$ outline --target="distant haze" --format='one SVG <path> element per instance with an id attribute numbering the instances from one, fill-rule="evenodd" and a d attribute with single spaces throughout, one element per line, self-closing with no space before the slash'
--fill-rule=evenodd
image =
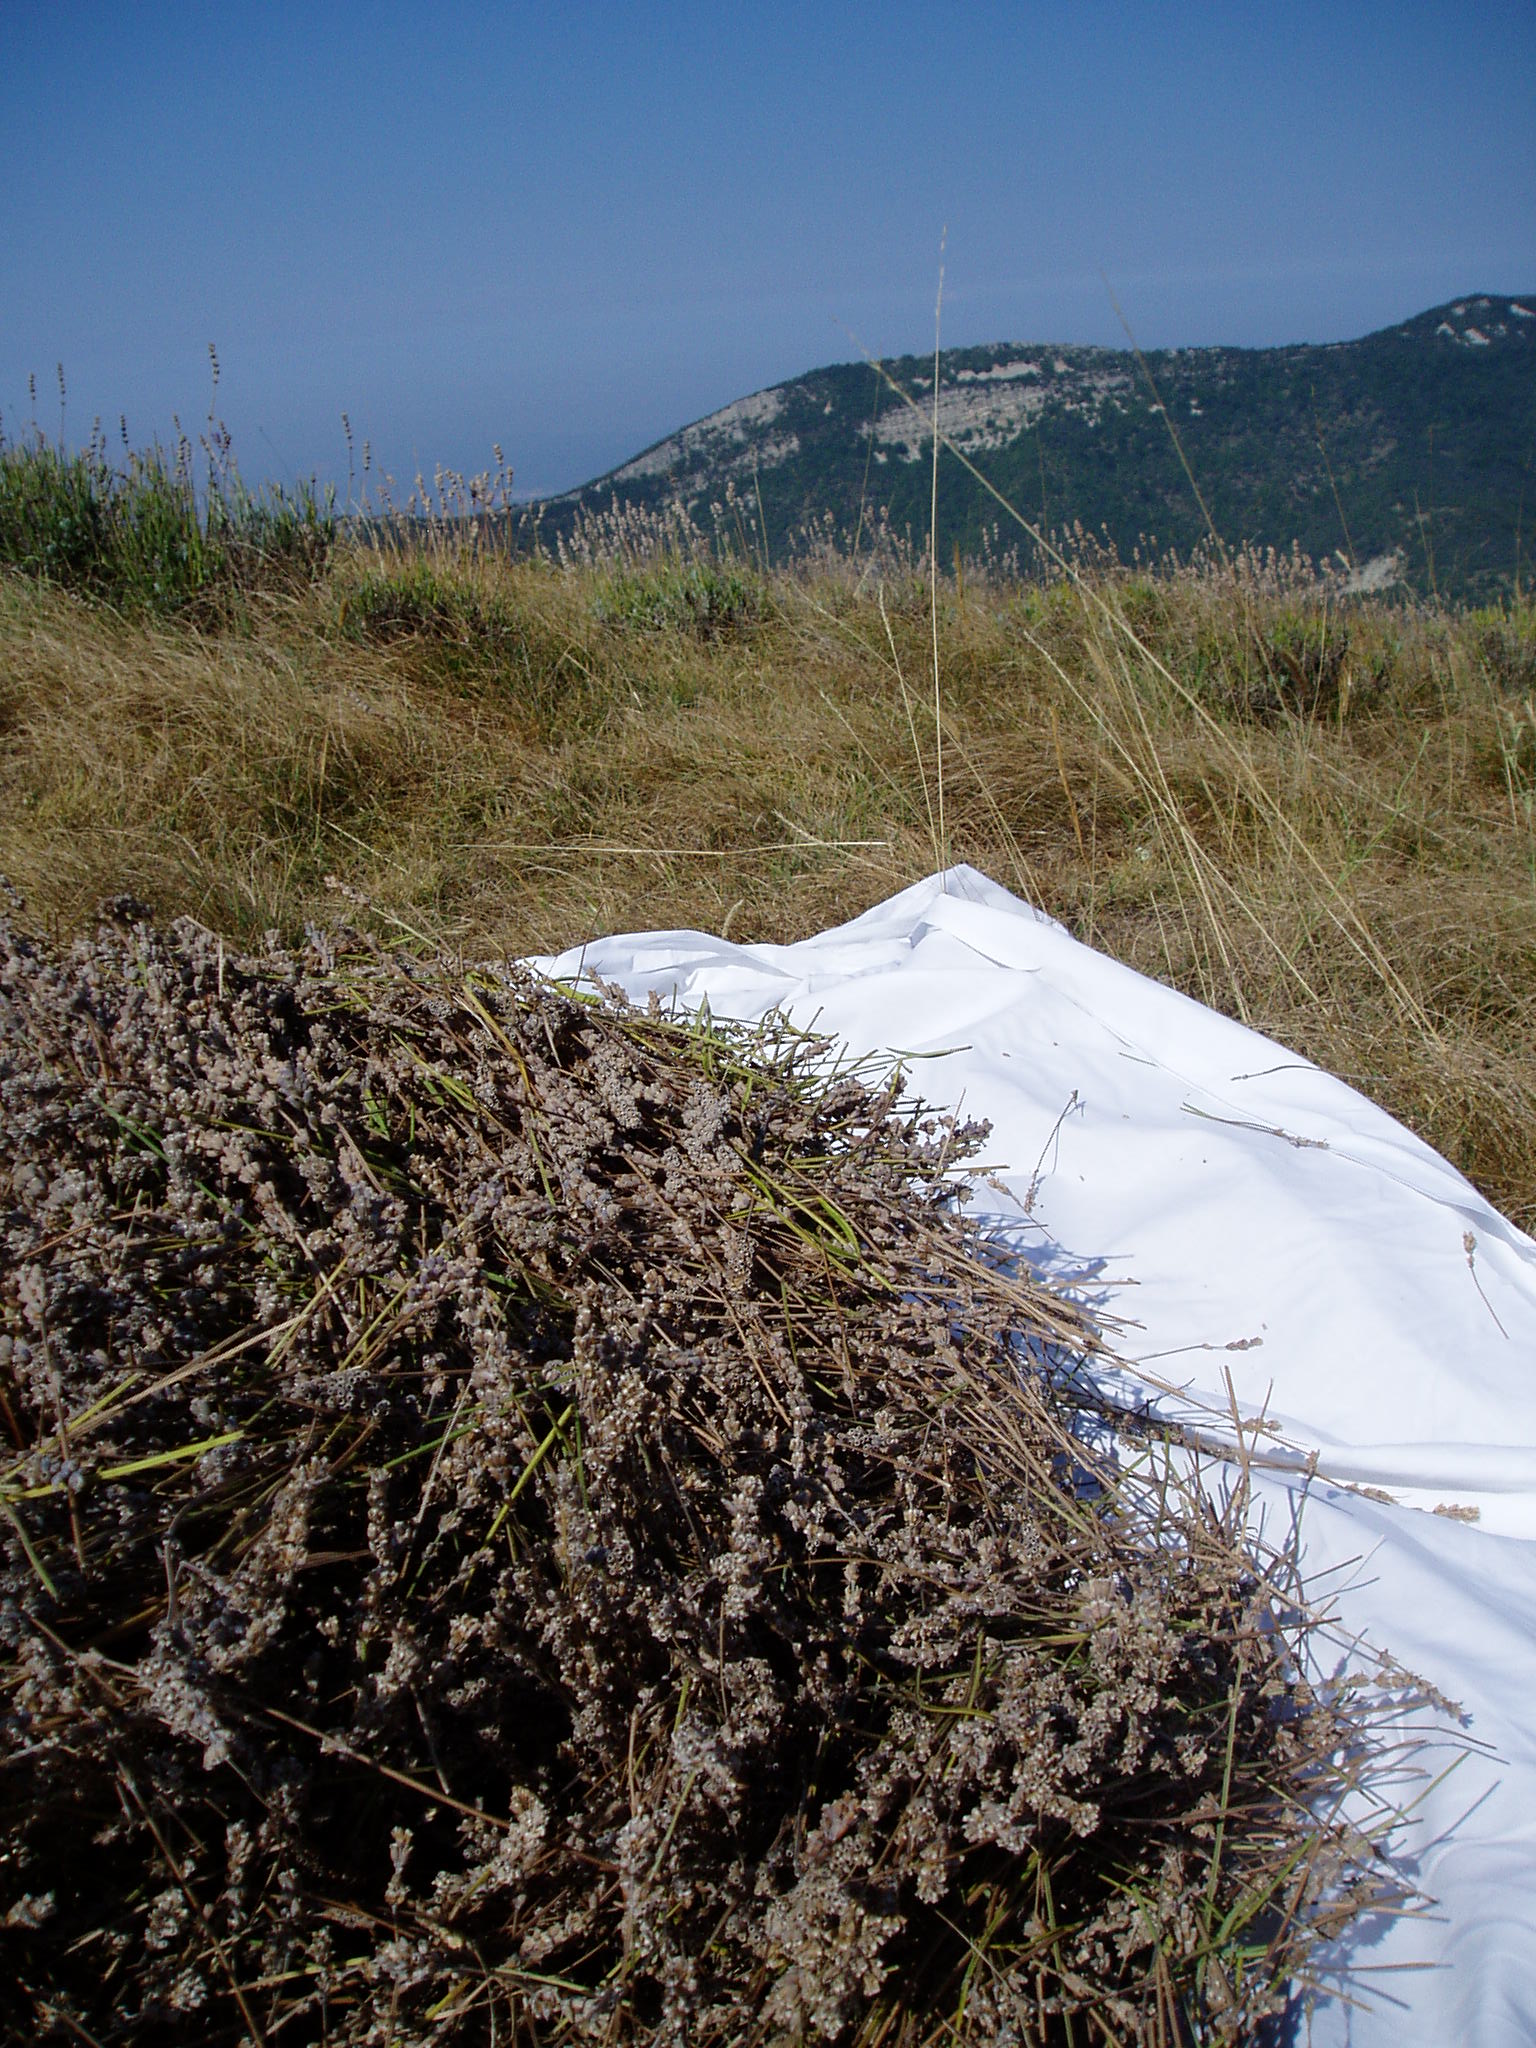
<path id="1" fill-rule="evenodd" d="M 931 348 L 941 231 L 948 225 L 943 340 L 1124 344 L 1106 279 L 1144 347 L 1351 338 L 1472 290 L 1522 291 L 1536 274 L 1536 7 L 1514 4 L 1079 5 L 701 6 L 105 5 L 5 0 L 0 25 L 6 108 L 0 146 L 0 411 L 8 436 L 26 424 L 35 372 L 40 423 L 58 428 L 57 362 L 68 375 L 67 437 L 125 413 L 134 440 L 201 423 L 209 404 L 208 342 L 220 349 L 220 407 L 248 476 L 347 475 L 341 412 L 397 477 L 437 463 L 477 471 L 500 442 L 523 494 L 546 495 L 586 480 L 717 407 L 822 363 Z"/>

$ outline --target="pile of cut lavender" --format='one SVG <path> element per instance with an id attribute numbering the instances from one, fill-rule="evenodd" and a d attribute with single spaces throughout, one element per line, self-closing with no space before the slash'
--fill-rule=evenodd
<path id="1" fill-rule="evenodd" d="M 385 947 L 358 930 L 242 959 L 190 922 L 157 932 L 126 902 L 68 950 L 0 928 L 0 2029 L 10 2038 L 108 2043 L 854 2043 L 1243 2040 L 1295 1990 L 1321 1927 L 1334 1932 L 1365 1897 L 1359 1838 L 1325 1820 L 1352 1728 L 1296 1679 L 1289 1619 L 1233 1531 L 1191 1494 L 1097 1470 L 1049 1360 L 1089 1344 L 1072 1308 L 1000 1267 L 959 1211 L 954 1163 L 979 1134 L 921 1115 L 887 1082 L 828 1074 L 827 1048 L 781 1027 L 752 1036 Z"/>

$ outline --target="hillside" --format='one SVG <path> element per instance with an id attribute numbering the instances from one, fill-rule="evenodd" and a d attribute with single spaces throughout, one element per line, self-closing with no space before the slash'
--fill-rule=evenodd
<path id="1" fill-rule="evenodd" d="M 1521 298 L 1470 296 L 1351 342 L 1268 349 L 1213 347 L 1147 352 L 1012 342 L 943 352 L 940 364 L 940 431 L 1025 515 L 1057 533 L 1076 523 L 1111 540 L 1119 554 L 1193 548 L 1208 530 L 1168 426 L 1171 422 L 1221 538 L 1379 566 L 1389 557 L 1409 588 L 1447 600 L 1488 600 L 1510 591 L 1530 556 L 1527 492 L 1536 440 L 1536 293 Z M 831 365 L 740 400 L 661 441 L 610 473 L 544 506 L 539 527 L 546 539 L 570 532 L 584 508 L 658 508 L 680 497 L 705 530 L 730 489 L 753 508 L 760 490 L 770 555 L 793 552 L 809 522 L 827 519 L 850 534 L 885 512 L 894 531 L 926 539 L 931 481 L 926 423 L 932 400 L 932 358 L 902 357 L 883 367 L 923 408 L 914 412 L 870 364 Z M 981 552 L 999 508 L 948 455 L 940 470 L 940 549 Z M 994 545 L 1031 544 L 1005 521 Z"/>

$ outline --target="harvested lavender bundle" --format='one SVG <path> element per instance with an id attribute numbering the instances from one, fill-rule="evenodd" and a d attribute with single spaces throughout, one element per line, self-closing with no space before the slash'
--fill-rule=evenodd
<path id="1" fill-rule="evenodd" d="M 1086 1447 L 1082 1376 L 1038 1369 L 1093 1347 L 1074 1307 L 999 1263 L 960 1211 L 956 1163 L 982 1136 L 906 1103 L 899 1079 L 836 1070 L 826 1045 L 779 1024 L 748 1034 L 338 934 L 240 959 L 190 922 L 157 933 L 126 902 L 70 951 L 0 929 L 0 1432 L 0 2023 L 17 2037 L 172 2042 L 636 2042 L 1242 2040 L 1287 2001 L 1314 1945 L 1368 1898 L 1369 1844 L 1324 1818 L 1360 1732 L 1347 1698 L 1324 1703 L 1297 1677 L 1295 1621 L 1237 1535 L 1191 1488 L 1119 1475 Z"/>

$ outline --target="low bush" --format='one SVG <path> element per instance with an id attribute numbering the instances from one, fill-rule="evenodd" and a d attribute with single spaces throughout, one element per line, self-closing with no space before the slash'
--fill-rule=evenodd
<path id="1" fill-rule="evenodd" d="M 231 467 L 213 468 L 201 492 L 194 477 L 191 446 L 183 439 L 173 460 L 158 447 L 128 454 L 125 468 L 111 466 L 99 441 L 73 455 L 38 435 L 12 444 L 0 439 L 0 563 L 129 612 L 176 613 L 198 605 L 205 608 L 260 589 L 296 587 L 313 579 L 324 567 L 336 538 L 336 524 L 330 501 L 308 486 L 291 493 L 271 486 L 256 496 L 247 492 Z"/>
<path id="2" fill-rule="evenodd" d="M 518 641 L 518 628 L 509 610 L 422 556 L 404 556 L 393 561 L 367 564 L 356 581 L 342 589 L 338 620 L 347 636 L 366 643 L 385 645 L 404 639 L 463 646 L 493 657 Z"/>
<path id="3" fill-rule="evenodd" d="M 660 632 L 684 630 L 706 640 L 718 637 L 759 619 L 764 609 L 764 589 L 758 579 L 735 564 L 698 561 L 670 561 L 613 575 L 601 585 L 594 602 L 595 615 L 605 622 Z"/>

